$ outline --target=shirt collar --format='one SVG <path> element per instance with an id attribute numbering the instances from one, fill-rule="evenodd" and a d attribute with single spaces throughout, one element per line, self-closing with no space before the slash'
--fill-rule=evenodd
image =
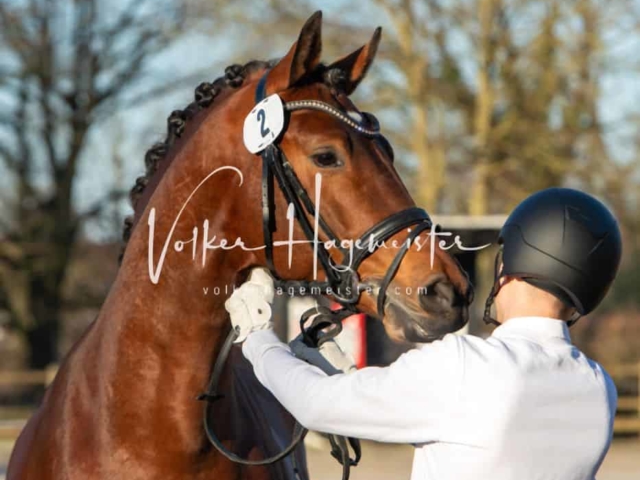
<path id="1" fill-rule="evenodd" d="M 563 339 L 569 343 L 571 342 L 568 325 L 565 321 L 546 317 L 519 317 L 512 318 L 503 324 L 497 327 L 492 334 L 493 337 L 501 338 L 515 336 L 541 340 L 553 338 L 559 338 Z"/>

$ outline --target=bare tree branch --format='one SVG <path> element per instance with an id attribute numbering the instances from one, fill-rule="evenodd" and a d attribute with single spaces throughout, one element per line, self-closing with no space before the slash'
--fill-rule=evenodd
<path id="1" fill-rule="evenodd" d="M 125 194 L 120 191 L 111 191 L 85 211 L 77 212 L 72 200 L 73 187 L 77 179 L 79 161 L 85 156 L 88 135 L 101 118 L 98 113 L 115 111 L 131 86 L 145 78 L 147 61 L 173 41 L 183 19 L 179 6 L 183 0 L 166 0 L 163 4 L 176 8 L 158 11 L 158 1 L 134 0 L 108 23 L 100 15 L 104 10 L 97 8 L 99 0 L 79 0 L 61 3 L 53 0 L 0 3 L 0 51 L 11 61 L 1 69 L 8 74 L 0 79 L 0 93 L 10 100 L 0 115 L 3 136 L 0 142 L 0 166 L 15 176 L 15 198 L 3 229 L 16 245 L 23 249 L 22 257 L 10 257 L 6 251 L 0 255 L 0 277 L 14 320 L 25 331 L 46 329 L 45 338 L 57 328 L 61 307 L 42 309 L 42 305 L 64 305 L 60 285 L 70 264 L 78 235 L 83 223 L 99 217 Z M 45 352 L 43 357 L 55 355 L 56 349 L 46 344 L 32 346 L 34 351 Z M 71 25 L 56 21 L 62 16 L 71 20 Z M 0 245 L 6 250 L 8 244 L 4 240 Z M 14 279 L 10 289 L 5 286 Z"/>
<path id="2" fill-rule="evenodd" d="M 112 205 L 116 202 L 128 197 L 128 191 L 121 189 L 112 189 L 95 202 L 88 208 L 84 211 L 76 215 L 75 223 L 79 226 L 79 225 L 84 223 L 88 220 L 95 219 L 101 215 Z"/>
<path id="3" fill-rule="evenodd" d="M 17 163 L 17 159 L 14 153 L 4 144 L 0 143 L 0 159 L 6 168 L 11 171 L 15 171 Z"/>

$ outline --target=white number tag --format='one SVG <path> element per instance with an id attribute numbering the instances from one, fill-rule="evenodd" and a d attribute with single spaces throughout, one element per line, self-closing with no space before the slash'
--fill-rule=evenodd
<path id="1" fill-rule="evenodd" d="M 254 107 L 245 119 L 243 132 L 243 136 L 245 147 L 253 154 L 258 153 L 274 142 L 284 127 L 284 107 L 281 99 L 276 93 L 263 100 Z"/>

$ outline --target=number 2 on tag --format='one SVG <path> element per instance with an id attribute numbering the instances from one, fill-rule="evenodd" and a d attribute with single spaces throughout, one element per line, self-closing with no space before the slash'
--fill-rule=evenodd
<path id="1" fill-rule="evenodd" d="M 267 136 L 270 132 L 269 128 L 265 126 L 266 117 L 266 113 L 264 109 L 260 109 L 257 113 L 257 119 L 260 124 L 260 133 L 263 138 Z"/>

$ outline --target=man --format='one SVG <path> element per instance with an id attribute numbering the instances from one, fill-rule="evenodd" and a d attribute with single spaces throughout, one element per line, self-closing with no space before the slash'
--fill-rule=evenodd
<path id="1" fill-rule="evenodd" d="M 541 191 L 522 202 L 509 217 L 499 236 L 501 255 L 497 258 L 495 283 L 486 305 L 485 321 L 499 325 L 488 339 L 452 334 L 404 354 L 387 368 L 364 368 L 349 374 L 326 375 L 322 370 L 299 359 L 271 332 L 269 303 L 274 295 L 271 280 L 264 271 L 254 271 L 249 282 L 239 289 L 227 303 L 232 322 L 240 333 L 244 351 L 258 378 L 305 427 L 318 431 L 386 442 L 413 443 L 416 447 L 412 478 L 442 480 L 516 480 L 535 479 L 582 480 L 593 479 L 610 445 L 617 398 L 615 387 L 605 371 L 571 344 L 568 327 L 581 315 L 591 312 L 603 299 L 617 272 L 621 253 L 621 236 L 616 220 L 598 200 L 577 190 L 555 188 Z M 340 370 L 351 367 L 347 358 L 334 349 L 324 356 Z M 314 351 L 295 341 L 294 349 L 299 356 L 313 360 Z M 495 319 L 491 318 L 491 303 L 496 307 Z"/>

